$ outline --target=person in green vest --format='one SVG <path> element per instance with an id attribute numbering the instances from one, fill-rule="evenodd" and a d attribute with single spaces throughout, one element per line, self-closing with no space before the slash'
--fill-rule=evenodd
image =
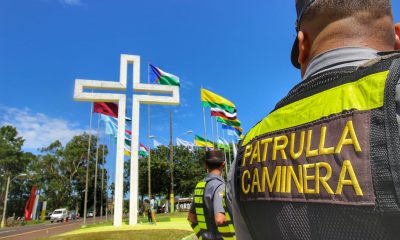
<path id="1" fill-rule="evenodd" d="M 296 24 L 297 37 L 293 46 L 291 60 L 293 65 L 301 71 L 302 80 L 275 107 L 271 113 L 250 129 L 240 144 L 238 155 L 229 178 L 233 201 L 232 205 L 237 239 L 399 239 L 400 233 L 400 36 L 400 25 L 393 22 L 391 0 L 296 0 L 297 19 Z"/>
<path id="2" fill-rule="evenodd" d="M 224 154 L 221 150 L 206 151 L 205 163 L 205 167 L 208 173 L 204 179 L 196 185 L 193 201 L 188 215 L 188 219 L 199 240 L 209 240 L 232 239 L 236 239 L 231 214 L 230 205 L 225 196 L 225 182 L 222 175 L 225 164 Z"/>

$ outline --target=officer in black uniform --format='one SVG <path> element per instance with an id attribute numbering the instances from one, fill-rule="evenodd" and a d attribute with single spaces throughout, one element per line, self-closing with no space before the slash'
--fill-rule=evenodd
<path id="1" fill-rule="evenodd" d="M 200 182 L 196 186 L 194 193 L 194 198 L 188 215 L 188 219 L 199 240 L 236 239 L 235 237 L 233 223 L 231 219 L 231 215 L 230 204 L 226 204 L 227 199 L 225 197 L 225 182 L 222 175 L 225 164 L 224 156 L 221 150 L 214 150 L 212 151 L 207 151 L 205 159 L 205 167 L 208 173 L 206 177 Z"/>
<path id="2" fill-rule="evenodd" d="M 301 70 L 303 81 L 296 86 L 278 103 L 273 111 L 250 130 L 240 144 L 239 154 L 230 177 L 231 192 L 233 196 L 233 213 L 237 239 L 400 239 L 400 51 L 400 25 L 393 22 L 390 0 L 297 0 L 297 37 L 292 52 L 292 64 Z"/>

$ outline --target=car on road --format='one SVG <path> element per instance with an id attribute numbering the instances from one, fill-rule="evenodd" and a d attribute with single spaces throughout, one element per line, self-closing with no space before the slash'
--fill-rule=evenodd
<path id="1" fill-rule="evenodd" d="M 88 211 L 86 217 L 93 217 L 94 216 L 94 212 L 92 211 Z"/>
<path id="2" fill-rule="evenodd" d="M 50 220 L 51 218 L 52 212 L 50 212 L 48 213 L 47 214 L 45 217 L 45 220 Z"/>
<path id="3" fill-rule="evenodd" d="M 51 223 L 55 222 L 64 221 L 64 218 L 67 222 L 68 220 L 68 212 L 66 208 L 61 208 L 63 209 L 59 209 L 53 210 L 55 211 L 51 214 L 50 221 Z"/>

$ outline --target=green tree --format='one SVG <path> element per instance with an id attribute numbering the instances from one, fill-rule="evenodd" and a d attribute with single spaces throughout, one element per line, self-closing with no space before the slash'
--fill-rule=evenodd
<path id="1" fill-rule="evenodd" d="M 176 196 L 190 196 L 197 182 L 204 178 L 206 172 L 200 160 L 200 159 L 204 159 L 204 149 L 198 149 L 193 152 L 184 147 L 173 146 L 174 156 L 174 191 Z M 171 184 L 170 171 L 171 168 L 169 155 L 171 150 L 165 146 L 160 146 L 151 150 L 151 172 L 152 194 L 159 195 L 169 196 Z M 147 157 L 139 158 L 139 195 L 147 196 L 148 192 L 148 175 L 147 166 L 148 162 Z M 127 174 L 124 179 L 129 179 Z"/>

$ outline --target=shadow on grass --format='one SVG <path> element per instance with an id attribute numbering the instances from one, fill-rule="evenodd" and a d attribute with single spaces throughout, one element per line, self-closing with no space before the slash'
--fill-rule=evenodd
<path id="1" fill-rule="evenodd" d="M 78 239 L 93 240 L 114 239 L 125 240 L 157 240 L 161 239 L 166 240 L 174 240 L 181 239 L 188 236 L 193 232 L 189 231 L 170 229 L 166 230 L 164 229 L 162 230 L 142 230 L 120 231 L 114 231 L 106 232 L 90 233 L 78 234 L 66 236 L 58 236 L 47 238 L 53 240 L 57 239 L 58 240 L 74 240 Z"/>

